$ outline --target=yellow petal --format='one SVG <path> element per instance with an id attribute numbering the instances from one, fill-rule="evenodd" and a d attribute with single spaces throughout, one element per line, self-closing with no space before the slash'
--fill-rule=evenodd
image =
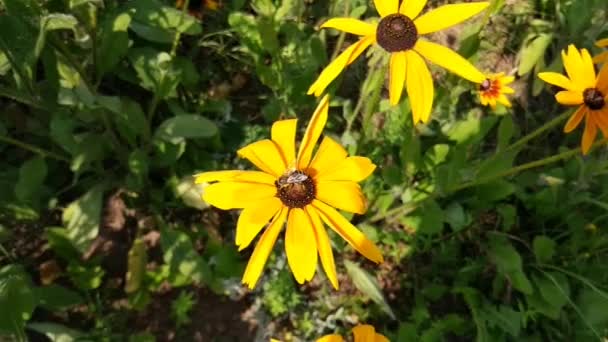
<path id="1" fill-rule="evenodd" d="M 365 197 L 362 193 L 360 187 L 357 183 L 345 181 L 319 181 L 316 185 L 316 198 L 333 207 L 353 213 L 364 214 L 367 208 L 367 205 Z"/>
<path id="2" fill-rule="evenodd" d="M 342 31 L 362 36 L 375 35 L 376 33 L 376 25 L 365 22 L 357 19 L 351 18 L 333 18 L 328 20 L 321 25 L 321 28 L 333 28 Z"/>
<path id="3" fill-rule="evenodd" d="M 506 94 L 513 94 L 515 92 L 514 89 L 511 88 L 507 86 L 502 86 L 501 89 L 501 93 Z"/>
<path id="4" fill-rule="evenodd" d="M 511 107 L 511 103 L 507 97 L 503 94 L 500 94 L 497 100 L 500 103 L 507 107 Z"/>
<path id="5" fill-rule="evenodd" d="M 381 334 L 376 333 L 375 336 L 374 342 L 390 342 L 390 340 L 385 336 Z"/>
<path id="6" fill-rule="evenodd" d="M 250 144 L 238 150 L 237 153 L 240 157 L 247 159 L 264 172 L 271 174 L 278 178 L 284 173 L 287 167 L 286 163 L 278 147 L 272 140 L 265 139 Z"/>
<path id="7" fill-rule="evenodd" d="M 342 336 L 336 334 L 332 334 L 330 335 L 326 335 L 316 340 L 315 342 L 342 342 L 344 341 L 342 337 Z"/>
<path id="8" fill-rule="evenodd" d="M 383 258 L 379 249 L 369 240 L 354 226 L 340 214 L 336 210 L 320 201 L 315 200 L 311 203 L 318 211 L 323 222 L 336 232 L 356 250 L 365 257 L 374 262 L 379 263 L 383 262 Z"/>
<path id="9" fill-rule="evenodd" d="M 505 76 L 507 77 L 502 77 L 501 76 L 500 81 L 502 85 L 507 85 L 511 83 L 515 80 L 515 77 L 513 76 Z"/>
<path id="10" fill-rule="evenodd" d="M 568 90 L 577 90 L 573 86 L 572 81 L 565 76 L 561 74 L 553 72 L 542 72 L 538 74 L 539 78 L 545 82 L 559 87 Z"/>
<path id="11" fill-rule="evenodd" d="M 569 119 L 566 124 L 564 128 L 564 133 L 569 133 L 575 129 L 580 123 L 587 112 L 588 110 L 587 106 L 581 105 Z"/>
<path id="12" fill-rule="evenodd" d="M 342 71 L 345 67 L 353 62 L 369 45 L 375 41 L 375 35 L 370 35 L 363 38 L 350 46 L 328 65 L 321 73 L 317 79 L 308 90 L 307 94 L 309 95 L 313 94 L 318 97 L 322 94 L 327 87 Z"/>
<path id="13" fill-rule="evenodd" d="M 588 83 L 590 87 L 594 86 L 595 84 L 596 77 L 594 65 L 592 58 L 590 54 L 587 49 L 581 49 L 581 60 L 582 76 Z"/>
<path id="14" fill-rule="evenodd" d="M 237 181 L 244 182 L 261 183 L 273 185 L 276 180 L 274 176 L 264 172 L 256 171 L 230 170 L 224 171 L 213 171 L 200 173 L 195 175 L 195 184 L 214 182 L 217 181 Z"/>
<path id="15" fill-rule="evenodd" d="M 400 0 L 374 0 L 374 2 L 377 12 L 381 15 L 379 16 L 384 17 L 388 15 L 398 13 L 399 1 Z"/>
<path id="16" fill-rule="evenodd" d="M 312 206 L 303 207 L 310 219 L 315 232 L 316 241 L 321 262 L 326 275 L 333 287 L 337 290 L 338 288 L 338 280 L 331 244 L 328 235 L 318 214 Z"/>
<path id="17" fill-rule="evenodd" d="M 566 105 L 577 105 L 582 104 L 584 100 L 583 97 L 582 93 L 579 91 L 559 91 L 555 96 L 556 100 L 561 104 Z"/>
<path id="18" fill-rule="evenodd" d="M 303 209 L 297 208 L 292 208 L 289 213 L 287 222 L 287 226 L 285 238 L 285 247 L 288 263 L 297 282 L 302 285 L 305 281 L 310 281 L 314 276 L 317 263 L 317 248 L 314 228 L 307 213 Z"/>
<path id="19" fill-rule="evenodd" d="M 596 46 L 601 48 L 604 47 L 608 47 L 608 38 L 604 38 L 597 41 L 595 43 Z"/>
<path id="20" fill-rule="evenodd" d="M 596 87 L 604 96 L 608 95 L 608 63 L 605 63 L 598 74 L 596 82 Z"/>
<path id="21" fill-rule="evenodd" d="M 337 162 L 331 167 L 320 169 L 314 178 L 318 181 L 346 181 L 359 182 L 367 178 L 375 170 L 376 165 L 371 162 L 371 160 L 365 157 L 356 156 L 352 156 Z"/>
<path id="22" fill-rule="evenodd" d="M 251 206 L 245 207 L 238 219 L 236 233 L 236 244 L 239 248 L 240 251 L 248 247 L 252 240 L 256 237 L 263 227 L 267 225 L 270 221 L 279 211 L 283 207 L 281 200 L 276 197 L 271 197 L 259 201 Z"/>
<path id="23" fill-rule="evenodd" d="M 468 61 L 452 50 L 448 48 L 438 44 L 419 39 L 413 49 L 418 52 L 433 63 L 438 65 L 472 82 L 480 84 L 486 79 L 484 74 L 482 73 Z"/>
<path id="24" fill-rule="evenodd" d="M 572 82 L 573 89 L 583 90 L 595 86 L 595 76 L 588 78 L 588 72 L 584 71 L 587 69 L 581 51 L 586 49 L 579 51 L 572 43 L 568 48 L 567 52 L 562 51 L 562 58 L 564 66 L 569 77 Z"/>
<path id="25" fill-rule="evenodd" d="M 293 119 L 289 120 L 276 121 L 272 126 L 271 133 L 271 138 L 276 144 L 279 149 L 288 168 L 291 166 L 295 166 L 295 143 L 297 123 L 297 119 Z"/>
<path id="26" fill-rule="evenodd" d="M 426 4 L 428 0 L 405 0 L 401 2 L 399 13 L 402 14 L 413 20 L 418 16 Z"/>
<path id="27" fill-rule="evenodd" d="M 373 326 L 369 325 L 359 325 L 355 327 L 352 330 L 354 337 L 354 342 L 373 342 L 375 339 L 375 330 Z"/>
<path id="28" fill-rule="evenodd" d="M 608 62 L 608 51 L 605 51 L 593 57 L 593 61 L 595 64 L 599 64 L 603 63 Z"/>
<path id="29" fill-rule="evenodd" d="M 309 167 L 309 171 L 313 177 L 328 170 L 333 170 L 337 164 L 343 161 L 348 155 L 347 151 L 337 142 L 328 136 L 324 136 L 324 137 Z"/>
<path id="30" fill-rule="evenodd" d="M 271 252 L 284 223 L 288 212 L 288 208 L 282 208 L 279 213 L 266 229 L 259 240 L 250 258 L 244 273 L 242 280 L 242 284 L 247 284 L 250 289 L 254 288 L 261 274 L 267 259 Z"/>
<path id="31" fill-rule="evenodd" d="M 432 109 L 434 94 L 434 89 L 432 76 L 424 60 L 416 52 L 408 51 L 407 54 L 407 74 L 406 85 L 411 108 L 414 122 L 416 124 L 421 121 L 425 123 L 429 121 Z"/>
<path id="32" fill-rule="evenodd" d="M 402 52 L 398 52 L 392 53 L 390 58 L 389 83 L 389 89 L 390 105 L 398 105 L 404 86 L 406 75 L 406 52 Z"/>
<path id="33" fill-rule="evenodd" d="M 417 29 L 419 35 L 426 34 L 442 30 L 455 25 L 479 13 L 488 7 L 489 2 L 471 2 L 473 3 L 450 4 L 439 7 L 426 13 L 414 20 L 414 23 Z"/>
<path id="34" fill-rule="evenodd" d="M 258 183 L 234 182 L 220 182 L 209 185 L 203 190 L 203 200 L 216 207 L 223 210 L 244 208 L 263 200 L 276 196 L 276 187 L 273 185 Z"/>
<path id="35" fill-rule="evenodd" d="M 299 148 L 297 160 L 298 169 L 303 170 L 307 168 L 311 159 L 314 147 L 316 145 L 317 141 L 323 130 L 327 120 L 329 104 L 329 97 L 327 94 L 320 102 L 311 118 Z"/>
<path id="36" fill-rule="evenodd" d="M 588 153 L 596 137 L 597 133 L 597 127 L 591 115 L 586 115 L 586 122 L 585 129 L 583 135 L 581 144 L 582 152 L 585 156 Z"/>

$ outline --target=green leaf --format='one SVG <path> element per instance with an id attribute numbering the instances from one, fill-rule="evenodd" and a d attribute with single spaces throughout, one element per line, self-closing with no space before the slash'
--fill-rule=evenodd
<path id="1" fill-rule="evenodd" d="M 495 202 L 503 199 L 509 196 L 515 192 L 515 186 L 511 183 L 505 180 L 499 180 L 487 183 L 479 185 L 474 189 L 480 201 L 485 202 Z"/>
<path id="2" fill-rule="evenodd" d="M 344 261 L 346 269 L 354 284 L 358 289 L 380 306 L 380 308 L 392 318 L 395 319 L 395 316 L 392 310 L 386 301 L 377 282 L 370 274 L 355 263 L 348 260 Z"/>
<path id="3" fill-rule="evenodd" d="M 127 54 L 129 47 L 129 37 L 127 31 L 132 19 L 130 14 L 125 12 L 111 14 L 105 17 L 102 23 L 100 32 L 98 33 L 100 42 L 97 51 L 97 77 L 100 78 L 106 73 L 112 70 Z"/>
<path id="4" fill-rule="evenodd" d="M 550 238 L 546 236 L 536 236 L 533 241 L 533 247 L 534 253 L 538 261 L 542 263 L 550 261 L 553 257 L 555 253 L 556 242 Z"/>
<path id="5" fill-rule="evenodd" d="M 451 227 L 453 231 L 458 231 L 464 228 L 470 224 L 472 220 L 471 216 L 467 213 L 466 213 L 464 209 L 460 204 L 456 202 L 452 202 L 445 210 L 445 220 Z"/>
<path id="6" fill-rule="evenodd" d="M 67 230 L 67 237 L 78 250 L 82 253 L 87 249 L 90 243 L 98 234 L 99 227 L 101 216 L 103 192 L 103 187 L 98 185 L 91 189 L 78 199 L 70 204 L 64 211 L 62 215 L 62 220 Z"/>
<path id="7" fill-rule="evenodd" d="M 568 303 L 568 298 L 570 294 L 570 288 L 568 280 L 563 274 L 552 272 L 544 273 L 538 276 L 533 276 L 532 278 L 539 291 L 541 296 L 546 302 L 557 310 L 559 310 Z"/>
<path id="8" fill-rule="evenodd" d="M 54 285 L 39 287 L 34 289 L 35 294 L 39 301 L 41 306 L 51 311 L 57 311 L 64 310 L 83 303 L 84 300 L 78 293 L 59 285 L 52 284 Z"/>
<path id="9" fill-rule="evenodd" d="M 203 260 L 195 250 L 189 237 L 182 232 L 175 230 L 161 229 L 161 245 L 164 253 L 163 257 L 170 269 L 169 280 L 175 286 L 180 286 L 194 282 L 200 284 L 210 277 L 210 270 Z"/>
<path id="10" fill-rule="evenodd" d="M 129 294 L 135 292 L 141 287 L 145 274 L 147 263 L 147 257 L 146 246 L 144 242 L 141 238 L 137 238 L 134 242 L 128 254 L 127 271 L 125 285 L 125 292 Z"/>
<path id="11" fill-rule="evenodd" d="M 165 120 L 157 129 L 155 133 L 155 138 L 167 141 L 176 144 L 188 138 L 208 138 L 217 134 L 217 126 L 211 121 L 202 116 L 190 114 L 185 115 L 181 115 Z"/>
<path id="12" fill-rule="evenodd" d="M 193 176 L 188 176 L 181 179 L 175 186 L 175 192 L 177 197 L 181 198 L 185 205 L 201 210 L 210 207 L 206 202 L 202 200 L 202 195 L 204 191 L 203 184 L 195 184 Z"/>
<path id="13" fill-rule="evenodd" d="M 438 144 L 434 145 L 425 152 L 423 160 L 426 166 L 430 169 L 444 162 L 446 159 L 450 150 L 450 146 L 446 144 Z"/>
<path id="14" fill-rule="evenodd" d="M 489 253 L 494 263 L 496 264 L 498 273 L 508 278 L 512 284 L 514 288 L 526 294 L 530 294 L 534 291 L 522 268 L 522 260 L 520 255 L 508 240 L 500 239 L 494 239 L 490 241 L 490 248 Z"/>
<path id="15" fill-rule="evenodd" d="M 39 57 L 44 47 L 47 33 L 50 31 L 59 30 L 74 30 L 79 21 L 72 15 L 60 13 L 53 13 L 46 15 L 40 19 L 40 29 L 35 46 L 34 52 L 37 59 Z"/>
<path id="16" fill-rule="evenodd" d="M 129 27 L 141 37 L 150 41 L 160 43 L 172 43 L 176 36 L 177 32 L 188 35 L 198 35 L 202 33 L 202 28 L 197 19 L 182 11 L 173 7 L 163 6 L 159 1 L 153 0 L 136 0 L 128 2 L 128 6 L 133 10 L 133 19 Z"/>
<path id="17" fill-rule="evenodd" d="M 498 147 L 497 145 L 498 150 L 504 150 L 508 145 L 514 134 L 515 129 L 512 117 L 509 115 L 505 115 L 501 120 L 498 129 Z"/>
<path id="18" fill-rule="evenodd" d="M 458 144 L 472 144 L 482 140 L 485 136 L 495 124 L 498 118 L 493 116 L 480 119 L 474 116 L 470 116 L 465 120 L 456 122 L 447 133 L 448 138 Z"/>
<path id="19" fill-rule="evenodd" d="M 0 317 L 0 333 L 17 334 L 23 336 L 23 329 L 26 322 L 30 319 L 35 307 L 37 303 L 34 293 L 32 290 L 30 281 L 26 276 L 21 268 L 9 265 L 0 269 L 0 308 L 3 308 Z"/>
<path id="20" fill-rule="evenodd" d="M 67 268 L 68 275 L 72 281 L 79 289 L 86 290 L 91 290 L 99 288 L 102 282 L 103 277 L 105 273 L 101 266 L 88 266 L 72 263 L 70 263 Z"/>
<path id="21" fill-rule="evenodd" d="M 28 324 L 27 328 L 47 336 L 50 341 L 57 342 L 72 342 L 77 341 L 83 336 L 82 332 L 69 328 L 63 325 L 49 322 L 45 323 L 32 323 Z"/>
<path id="22" fill-rule="evenodd" d="M 35 52 L 36 37 L 31 28 L 22 21 L 18 17 L 9 15 L 0 15 L 0 32 L 3 32 L 0 36 L 0 48 L 5 54 L 11 64 L 13 69 L 17 72 L 17 78 L 20 88 L 31 83 L 34 77 L 33 70 L 36 61 Z"/>
<path id="23" fill-rule="evenodd" d="M 240 42 L 256 56 L 261 56 L 264 50 L 262 42 L 262 38 L 258 29 L 256 20 L 253 16 L 237 12 L 229 14 L 228 22 L 232 29 L 234 29 L 240 38 Z"/>
<path id="24" fill-rule="evenodd" d="M 428 200 L 413 213 L 403 219 L 404 223 L 410 226 L 418 232 L 427 235 L 439 234 L 443 230 L 444 212 L 435 200 Z"/>
<path id="25" fill-rule="evenodd" d="M 47 166 L 45 160 L 40 157 L 36 157 L 25 162 L 21 167 L 19 171 L 19 178 L 14 190 L 16 195 L 19 200 L 26 202 L 35 197 L 35 195 L 39 194 L 47 174 Z"/>
<path id="26" fill-rule="evenodd" d="M 544 33 L 540 34 L 532 37 L 530 37 L 526 40 L 522 49 L 519 56 L 520 60 L 518 68 L 518 75 L 521 76 L 526 74 L 531 71 L 534 67 L 545 54 L 545 52 L 551 42 L 553 38 L 553 34 Z"/>
<path id="27" fill-rule="evenodd" d="M 175 89 L 181 80 L 181 71 L 174 66 L 171 55 L 165 52 L 160 52 L 148 47 L 130 50 L 129 57 L 138 77 L 141 82 L 140 85 L 144 88 L 154 92 L 159 99 L 164 99 L 174 94 Z"/>
<path id="28" fill-rule="evenodd" d="M 67 261 L 74 260 L 80 258 L 80 253 L 72 243 L 68 235 L 67 229 L 60 227 L 50 227 L 45 230 L 47 240 L 51 248 L 56 255 L 60 256 L 63 260 Z"/>
<path id="29" fill-rule="evenodd" d="M 514 310 L 510 307 L 502 305 L 497 309 L 489 305 L 482 308 L 482 312 L 488 322 L 492 325 L 500 329 L 505 331 L 514 337 L 518 337 L 520 333 L 521 329 L 521 325 L 523 314 L 520 312 Z"/>

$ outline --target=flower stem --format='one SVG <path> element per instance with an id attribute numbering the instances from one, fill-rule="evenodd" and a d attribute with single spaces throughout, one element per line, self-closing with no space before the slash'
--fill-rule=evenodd
<path id="1" fill-rule="evenodd" d="M 524 145 L 529 141 L 537 137 L 542 133 L 558 125 L 572 114 L 571 111 L 566 111 L 532 132 L 528 134 L 506 148 L 505 148 L 504 152 L 514 150 Z"/>
<path id="2" fill-rule="evenodd" d="M 41 156 L 51 158 L 56 160 L 65 162 L 70 163 L 70 159 L 50 151 L 45 150 L 36 146 L 5 136 L 0 135 L 0 141 L 3 142 L 14 145 L 25 150 L 32 152 Z"/>

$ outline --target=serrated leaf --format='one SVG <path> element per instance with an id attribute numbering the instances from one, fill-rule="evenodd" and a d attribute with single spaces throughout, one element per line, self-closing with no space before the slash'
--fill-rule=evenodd
<path id="1" fill-rule="evenodd" d="M 395 319 L 395 316 L 392 310 L 386 301 L 377 282 L 368 272 L 364 270 L 358 265 L 346 259 L 344 263 L 348 273 L 356 287 L 373 301 L 380 306 L 383 311 L 388 314 L 391 318 Z"/>
<path id="2" fill-rule="evenodd" d="M 62 215 L 62 220 L 64 225 L 67 230 L 67 237 L 78 250 L 82 253 L 87 249 L 90 243 L 98 234 L 102 208 L 103 187 L 98 185 L 93 188 L 68 206 L 64 211 Z"/>

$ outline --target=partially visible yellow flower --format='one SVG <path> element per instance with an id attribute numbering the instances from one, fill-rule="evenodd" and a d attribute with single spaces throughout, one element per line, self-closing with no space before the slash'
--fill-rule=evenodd
<path id="1" fill-rule="evenodd" d="M 389 342 L 388 338 L 381 334 L 375 332 L 375 328 L 370 325 L 359 325 L 353 328 L 354 342 Z M 341 335 L 335 334 L 331 334 L 320 338 L 315 342 L 343 342 L 344 340 Z"/>
<path id="2" fill-rule="evenodd" d="M 562 60 L 568 77 L 558 73 L 550 72 L 538 73 L 539 77 L 546 82 L 564 89 L 555 95 L 556 100 L 562 104 L 570 106 L 579 106 L 575 113 L 571 116 L 564 128 L 564 132 L 568 133 L 574 130 L 585 117 L 585 128 L 582 139 L 581 146 L 583 154 L 587 154 L 596 137 L 598 128 L 602 131 L 603 136 L 608 138 L 608 63 L 604 65 L 597 77 L 592 59 L 587 49 L 578 50 L 574 45 L 569 45 L 567 52 L 562 50 Z"/>
<path id="3" fill-rule="evenodd" d="M 604 63 L 608 62 L 608 51 L 605 51 L 593 57 L 593 62 L 597 64 Z M 602 48 L 608 48 L 608 38 L 604 38 L 597 41 L 595 43 L 596 46 Z"/>
<path id="4" fill-rule="evenodd" d="M 511 94 L 515 92 L 511 87 L 507 86 L 516 79 L 512 76 L 506 76 L 502 73 L 486 75 L 486 78 L 479 84 L 478 91 L 481 104 L 485 106 L 489 106 L 493 109 L 496 107 L 497 103 L 503 104 L 504 106 L 511 107 L 511 103 L 505 94 Z"/>
<path id="5" fill-rule="evenodd" d="M 356 250 L 371 261 L 378 263 L 384 261 L 380 250 L 334 208 L 360 214 L 367 210 L 366 199 L 357 183 L 368 177 L 376 167 L 368 158 L 348 155 L 347 151 L 332 138 L 324 136 L 313 158 L 313 150 L 326 124 L 330 99 L 325 95 L 315 111 L 306 130 L 297 154 L 295 144 L 297 119 L 277 121 L 272 125 L 271 138 L 255 142 L 238 150 L 237 154 L 253 163 L 260 171 L 248 171 L 238 170 L 206 172 L 196 175 L 196 183 L 215 182 L 204 189 L 203 200 L 221 209 L 243 209 L 237 222 L 236 243 L 241 250 L 249 246 L 253 239 L 266 227 L 255 248 L 241 280 L 253 290 L 276 241 L 286 221 L 285 246 L 287 260 L 297 282 L 301 284 L 312 279 L 315 273 L 318 255 L 329 281 L 337 289 L 338 283 L 331 245 L 324 224 L 328 226 L 344 239 Z"/>
<path id="6" fill-rule="evenodd" d="M 332 28 L 360 36 L 360 40 L 349 47 L 327 66 L 308 90 L 308 94 L 321 95 L 329 84 L 371 44 L 376 43 L 390 54 L 389 75 L 389 99 L 392 106 L 399 103 L 405 85 L 409 97 L 414 123 L 429 121 L 434 97 L 434 89 L 433 80 L 424 58 L 470 81 L 481 83 L 486 78 L 471 63 L 449 48 L 424 40 L 421 36 L 451 27 L 483 11 L 489 5 L 488 1 L 446 5 L 432 10 L 419 16 L 428 0 L 405 0 L 399 5 L 400 0 L 374 0 L 376 9 L 381 17 L 379 23 L 373 24 L 351 18 L 331 18 L 323 24 L 321 28 Z"/>

